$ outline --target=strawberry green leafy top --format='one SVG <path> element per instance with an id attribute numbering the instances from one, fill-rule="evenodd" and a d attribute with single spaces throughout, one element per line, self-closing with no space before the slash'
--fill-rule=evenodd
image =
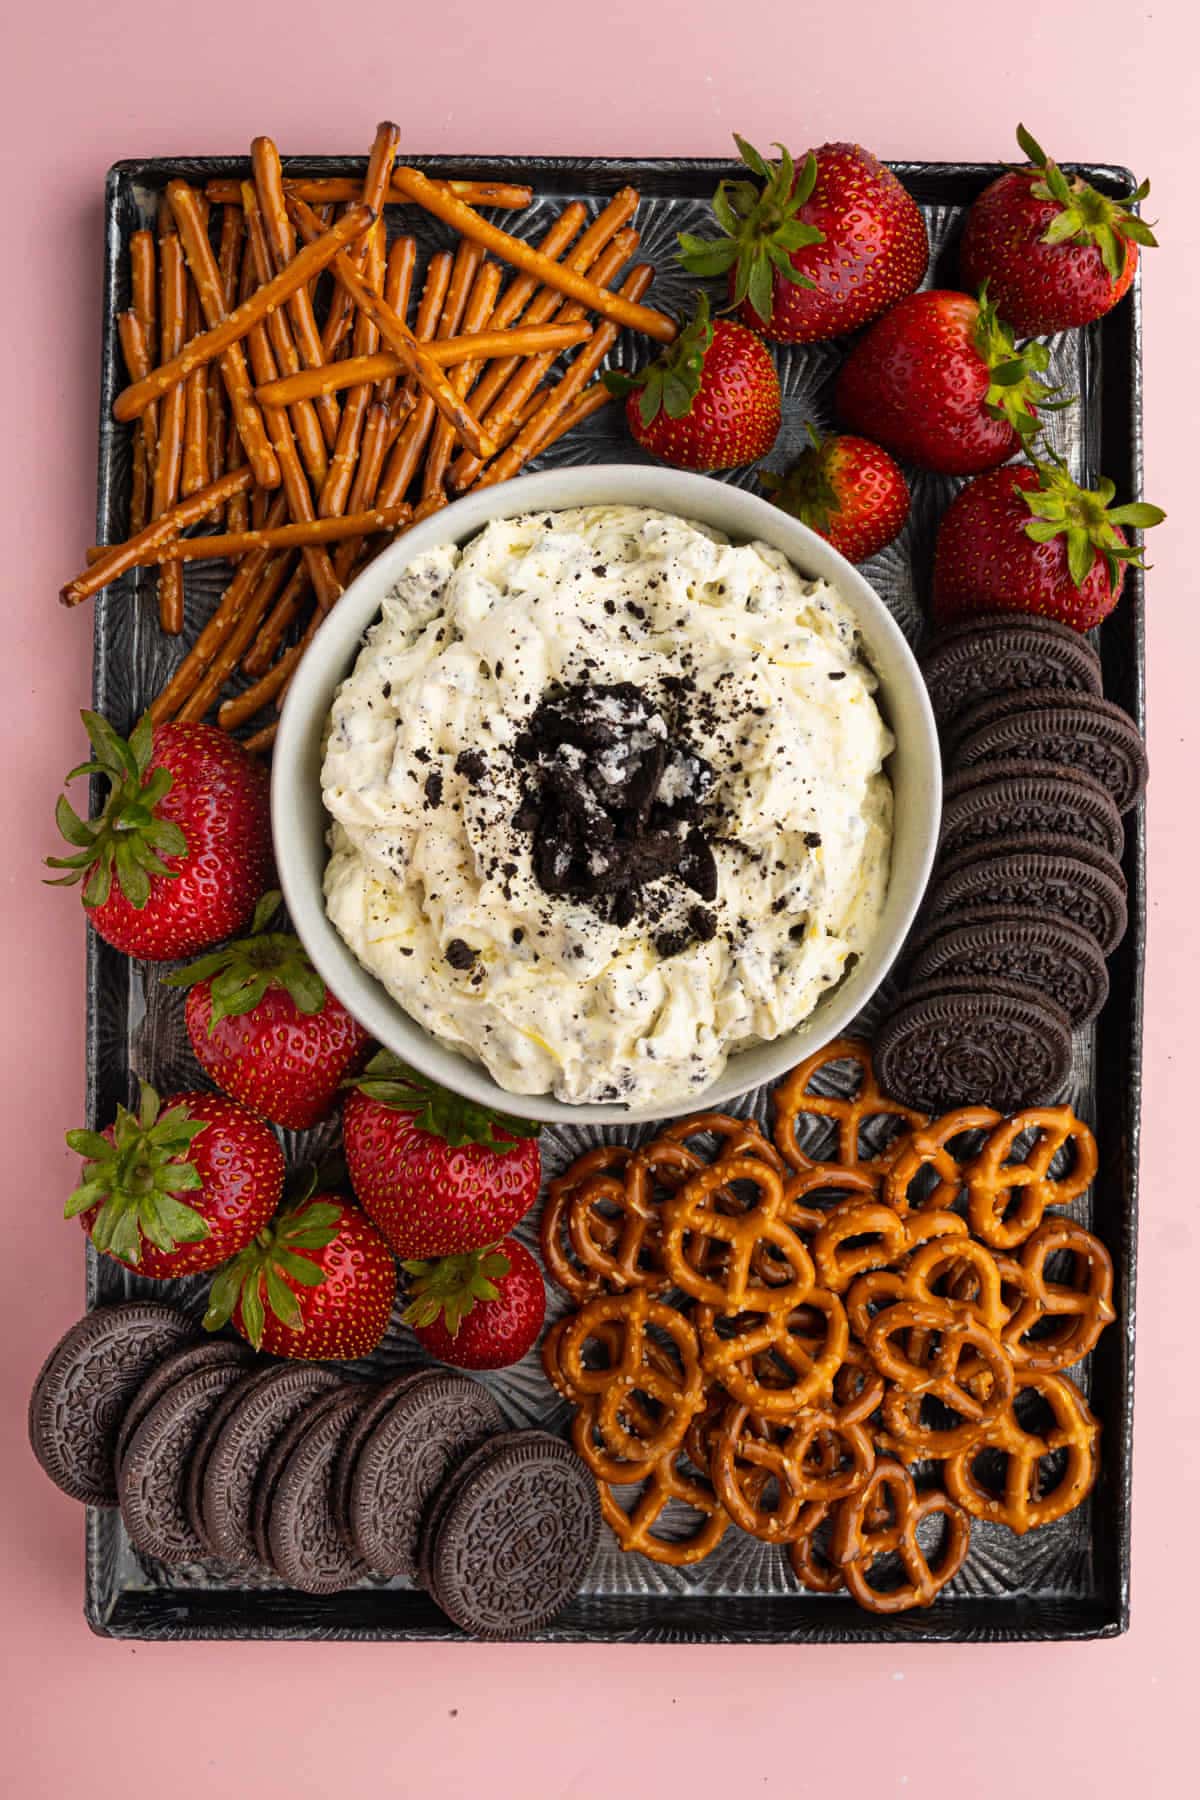
<path id="1" fill-rule="evenodd" d="M 1149 197 L 1150 183 L 1143 181 L 1125 201 L 1110 200 L 1077 175 L 1069 179 L 1021 123 L 1017 129 L 1018 144 L 1040 177 L 1030 189 L 1036 198 L 1055 201 L 1060 209 L 1043 234 L 1042 241 L 1049 245 L 1066 243 L 1093 244 L 1098 248 L 1107 274 L 1116 281 L 1123 270 L 1130 240 L 1146 247 L 1157 247 L 1157 239 L 1151 226 L 1128 209 Z"/>
<path id="2" fill-rule="evenodd" d="M 681 264 L 690 273 L 700 277 L 717 277 L 735 270 L 732 300 L 735 306 L 747 299 L 761 319 L 771 316 L 774 271 L 797 286 L 811 288 L 816 284 L 792 264 L 791 253 L 824 240 L 825 232 L 797 216 L 814 191 L 817 175 L 816 157 L 810 150 L 797 176 L 793 158 L 782 144 L 776 143 L 782 157 L 777 164 L 770 163 L 747 140 L 734 133 L 743 163 L 763 185 L 747 180 L 721 181 L 713 198 L 713 212 L 726 237 L 710 240 L 688 232 L 678 234 Z"/>

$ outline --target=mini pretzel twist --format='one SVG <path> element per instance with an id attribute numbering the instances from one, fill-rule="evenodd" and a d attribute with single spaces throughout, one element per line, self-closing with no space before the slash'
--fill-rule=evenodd
<path id="1" fill-rule="evenodd" d="M 638 1551 L 654 1562 L 671 1567 L 687 1567 L 706 1559 L 714 1550 L 730 1524 L 729 1516 L 707 1480 L 685 1473 L 682 1453 L 677 1449 L 658 1460 L 647 1474 L 638 1478 L 638 1490 L 632 1507 L 628 1510 L 616 1499 L 611 1484 L 603 1480 L 596 1482 L 602 1515 L 614 1532 L 623 1549 Z M 655 1528 L 672 1501 L 680 1501 L 701 1517 L 689 1536 L 669 1537 L 656 1534 Z"/>
<path id="2" fill-rule="evenodd" d="M 989 1107 L 961 1107 L 917 1129 L 900 1145 L 884 1179 L 882 1198 L 899 1213 L 906 1214 L 911 1210 L 950 1209 L 961 1196 L 964 1180 L 963 1163 L 951 1147 L 953 1140 L 973 1131 L 989 1129 L 1001 1121 L 1001 1115 Z M 913 1199 L 912 1184 L 926 1170 L 932 1170 L 938 1178 L 937 1184 L 924 1199 Z"/>
<path id="3" fill-rule="evenodd" d="M 596 1297 L 574 1316 L 557 1345 L 557 1358 L 565 1383 L 578 1395 L 596 1398 L 596 1425 L 612 1453 L 634 1463 L 646 1463 L 680 1445 L 691 1417 L 703 1406 L 704 1392 L 695 1327 L 680 1313 L 648 1296 L 644 1289 L 635 1289 L 627 1295 Z M 597 1325 L 620 1324 L 623 1333 L 618 1358 L 602 1370 L 587 1367 L 583 1352 Z M 622 1408 L 631 1392 L 662 1409 L 651 1444 L 621 1421 Z M 678 1367 L 664 1361 L 661 1345 L 649 1333 L 653 1330 L 673 1345 Z"/>
<path id="4" fill-rule="evenodd" d="M 943 1302 L 898 1301 L 872 1322 L 865 1343 L 880 1373 L 893 1384 L 881 1407 L 886 1432 L 907 1450 L 933 1458 L 971 1447 L 1011 1400 L 1014 1379 L 1012 1363 L 996 1337 L 971 1316 Z M 914 1327 L 936 1337 L 930 1354 L 918 1360 L 898 1347 L 897 1338 Z M 925 1425 L 919 1417 L 926 1397 L 934 1397 L 959 1417 L 959 1423 L 949 1427 Z M 983 1367 L 991 1378 L 986 1397 L 979 1397 L 973 1378 Z"/>
<path id="5" fill-rule="evenodd" d="M 767 1163 L 749 1154 L 726 1158 L 692 1177 L 676 1197 L 664 1205 L 661 1241 L 662 1264 L 672 1283 L 693 1298 L 724 1313 L 789 1311 L 804 1301 L 814 1285 L 813 1258 L 780 1216 L 784 1205 L 782 1180 Z M 733 1216 L 717 1209 L 717 1198 L 733 1182 L 746 1182 L 757 1188 L 761 1198 L 745 1210 Z M 751 1279 L 755 1250 L 765 1245 L 791 1273 L 791 1280 L 766 1283 Z M 715 1276 L 704 1273 L 694 1252 L 698 1240 L 726 1246 L 723 1273 Z"/>
<path id="6" fill-rule="evenodd" d="M 861 1489 L 839 1505 L 830 1551 L 855 1599 L 868 1610 L 884 1613 L 928 1607 L 963 1564 L 970 1542 L 970 1521 L 964 1511 L 937 1489 L 919 1496 L 910 1473 L 900 1462 L 881 1460 Z M 932 1566 L 916 1535 L 920 1524 L 934 1512 L 946 1519 L 946 1536 L 937 1565 Z M 893 1554 L 899 1557 L 906 1579 L 894 1588 L 883 1589 L 873 1586 L 870 1577 L 877 1559 Z M 886 1499 L 892 1516 L 889 1524 L 877 1523 L 879 1500 Z"/>
<path id="7" fill-rule="evenodd" d="M 870 1475 L 876 1458 L 870 1434 L 860 1425 L 841 1422 L 833 1412 L 813 1411 L 787 1422 L 761 1418 L 740 1402 L 732 1402 L 719 1423 L 709 1467 L 716 1494 L 734 1521 L 752 1535 L 769 1542 L 787 1542 L 806 1526 L 806 1504 L 813 1502 L 832 1503 L 856 1491 Z M 771 1477 L 769 1483 L 746 1486 L 746 1475 Z M 775 1498 L 769 1503 L 765 1495 L 773 1489 Z"/>
<path id="8" fill-rule="evenodd" d="M 1056 1372 L 1070 1367 L 1093 1349 L 1104 1329 L 1116 1316 L 1112 1303 L 1113 1269 L 1111 1256 L 1097 1237 L 1072 1221 L 1055 1219 L 1042 1223 L 1022 1247 L 1018 1270 L 1012 1270 L 1023 1291 L 1001 1333 L 1013 1359 L 1022 1370 Z M 1063 1251 L 1071 1256 L 1072 1274 L 1070 1281 L 1050 1281 L 1045 1271 L 1048 1258 Z M 1045 1320 L 1054 1320 L 1054 1328 L 1029 1339 L 1026 1335 Z"/>
<path id="9" fill-rule="evenodd" d="M 1098 1164 L 1097 1142 L 1088 1127 L 1065 1106 L 1027 1110 L 997 1124 L 981 1152 L 962 1171 L 967 1190 L 967 1212 L 972 1232 L 994 1248 L 1008 1250 L 1022 1245 L 1040 1225 L 1046 1206 L 1063 1207 L 1084 1193 L 1094 1179 Z M 1069 1141 L 1075 1145 L 1074 1165 L 1067 1175 L 1054 1179 L 1048 1174 L 1050 1164 Z M 1015 1141 L 1031 1129 L 1038 1134 L 1032 1148 L 1017 1162 L 1007 1161 Z"/>
<path id="10" fill-rule="evenodd" d="M 1098 1471 L 1097 1448 L 1101 1429 L 1082 1394 L 1064 1375 L 1025 1369 L 1016 1373 L 1014 1399 L 1032 1391 L 1050 1411 L 1053 1424 L 1044 1432 L 1031 1431 L 1019 1421 L 1014 1404 L 1009 1402 L 976 1444 L 948 1457 L 942 1469 L 946 1487 L 955 1502 L 974 1517 L 1006 1525 L 1018 1535 L 1060 1519 L 1080 1504 L 1093 1487 Z M 1001 1453 L 1005 1460 L 1002 1492 L 984 1483 L 977 1471 L 976 1462 L 984 1451 Z M 1042 1460 L 1065 1450 L 1065 1466 L 1055 1486 L 1044 1492 Z"/>
<path id="11" fill-rule="evenodd" d="M 704 1372 L 723 1386 L 730 1395 L 764 1416 L 785 1417 L 824 1403 L 848 1350 L 849 1334 L 845 1312 L 837 1295 L 814 1288 L 800 1313 L 774 1311 L 731 1321 L 728 1336 L 717 1330 L 717 1312 L 701 1305 L 696 1311 Z M 808 1329 L 814 1309 L 824 1318 L 825 1332 L 815 1346 Z M 765 1379 L 762 1365 L 755 1367 L 755 1360 L 768 1352 L 777 1378 Z"/>
<path id="12" fill-rule="evenodd" d="M 862 1156 L 861 1128 L 875 1118 L 895 1117 L 912 1128 L 925 1124 L 925 1116 L 884 1095 L 876 1082 L 868 1045 L 860 1040 L 841 1037 L 804 1060 L 780 1082 L 773 1095 L 775 1144 L 786 1163 L 796 1171 L 855 1168 L 877 1178 L 889 1167 L 899 1141 L 875 1156 Z M 835 1158 L 821 1162 L 809 1156 L 800 1144 L 796 1126 L 807 1117 L 829 1119 L 835 1122 L 837 1151 Z M 812 1080 L 831 1063 L 851 1061 L 859 1071 L 858 1087 L 850 1097 L 818 1095 L 809 1090 Z"/>

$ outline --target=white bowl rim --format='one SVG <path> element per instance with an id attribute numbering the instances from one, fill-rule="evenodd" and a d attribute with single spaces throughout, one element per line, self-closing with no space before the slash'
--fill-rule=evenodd
<path id="1" fill-rule="evenodd" d="M 752 492 L 710 477 L 651 464 L 602 463 L 542 471 L 469 493 L 403 533 L 350 584 L 315 635 L 292 680 L 279 721 L 271 778 L 272 825 L 280 884 L 292 923 L 323 980 L 372 1036 L 428 1077 L 473 1101 L 543 1123 L 619 1125 L 660 1120 L 714 1108 L 773 1080 L 845 1031 L 887 975 L 913 922 L 932 869 L 940 821 L 941 773 L 936 726 L 924 680 L 898 622 L 859 570 L 801 522 Z M 356 959 L 326 916 L 322 885 L 301 868 L 300 833 L 284 824 L 313 799 L 298 772 L 312 752 L 312 724 L 322 731 L 336 689 L 354 664 L 365 631 L 375 622 L 388 589 L 414 557 L 450 539 L 463 544 L 494 519 L 594 505 L 644 506 L 709 525 L 713 510 L 733 510 L 746 517 L 745 527 L 716 526 L 737 541 L 764 541 L 785 554 L 804 578 L 832 581 L 854 610 L 876 660 L 883 643 L 907 682 L 906 700 L 912 714 L 904 752 L 920 766 L 924 819 L 907 828 L 920 838 L 908 892 L 899 902 L 890 890 L 884 911 L 893 914 L 886 937 L 880 931 L 852 970 L 793 1032 L 731 1055 L 717 1080 L 699 1093 L 640 1106 L 563 1102 L 549 1094 L 517 1095 L 498 1086 L 485 1069 L 419 1026 Z M 748 1058 L 754 1059 L 754 1073 L 738 1074 Z"/>

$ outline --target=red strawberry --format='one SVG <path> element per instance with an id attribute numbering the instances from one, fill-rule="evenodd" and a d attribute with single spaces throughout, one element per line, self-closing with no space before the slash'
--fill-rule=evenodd
<path id="1" fill-rule="evenodd" d="M 443 1090 L 406 1067 L 388 1051 L 380 1051 L 350 1085 L 343 1113 L 344 1149 L 354 1193 L 400 1258 L 432 1258 L 479 1249 L 497 1242 L 535 1204 L 541 1179 L 536 1125 L 496 1113 Z"/>
<path id="2" fill-rule="evenodd" d="M 1042 335 L 1084 325 L 1102 316 L 1118 303 L 1133 282 L 1141 246 L 1157 245 L 1152 228 L 1128 209 L 1148 197 L 1150 183 L 1143 183 L 1124 201 L 1110 200 L 1077 176 L 1068 178 L 1021 125 L 1017 141 L 1033 166 L 1011 170 L 992 182 L 971 205 L 959 253 L 962 280 L 973 289 L 986 281 L 997 309 L 1021 336 Z"/>
<path id="3" fill-rule="evenodd" d="M 772 447 L 781 423 L 781 399 L 777 374 L 769 352 L 754 333 L 730 319 L 710 320 L 707 296 L 700 295 L 694 319 L 661 357 L 636 374 L 610 370 L 604 379 L 612 392 L 626 398 L 626 419 L 635 443 L 674 466 L 698 470 L 722 469 L 757 460 Z"/>
<path id="4" fill-rule="evenodd" d="M 257 1349 L 286 1358 L 351 1360 L 371 1353 L 387 1331 L 396 1290 L 396 1264 L 386 1243 L 359 1209 L 338 1194 L 320 1191 L 279 1212 L 267 1228 L 213 1279 L 204 1325 L 216 1331 L 228 1322 Z"/>
<path id="5" fill-rule="evenodd" d="M 119 1108 L 114 1125 L 99 1133 L 76 1129 L 65 1134 L 68 1146 L 86 1158 L 82 1182 L 66 1202 L 65 1217 L 78 1216 L 96 1249 L 149 1278 L 169 1279 L 216 1267 L 246 1246 L 271 1218 L 283 1193 L 284 1155 L 273 1133 L 263 1121 L 224 1096 L 199 1092 L 180 1092 L 163 1103 L 150 1085 L 142 1083 L 138 1114 Z"/>
<path id="6" fill-rule="evenodd" d="M 812 448 L 805 450 L 784 477 L 764 470 L 759 479 L 777 504 L 817 532 L 852 562 L 863 562 L 893 541 L 907 520 L 911 498 L 902 472 L 891 456 L 878 445 L 851 435 L 830 435 L 823 440 L 811 425 L 807 426 Z"/>
<path id="7" fill-rule="evenodd" d="M 241 939 L 164 978 L 166 985 L 188 987 L 185 1022 L 196 1057 L 210 1078 L 227 1093 L 285 1128 L 302 1131 L 326 1117 L 337 1101 L 341 1081 L 365 1050 L 370 1038 L 327 989 L 297 937 L 289 933 L 265 929 L 280 904 L 280 894 L 272 890 L 258 903 L 249 938 Z"/>
<path id="8" fill-rule="evenodd" d="M 60 831 L 77 853 L 67 858 L 47 858 L 48 865 L 73 871 L 56 884 L 68 885 L 84 879 L 83 908 L 100 935 L 123 953 L 148 960 L 168 960 L 196 953 L 247 925 L 271 867 L 268 790 L 265 772 L 228 735 L 208 725 L 170 723 L 153 727 L 146 714 L 126 742 L 102 716 L 85 710 L 81 715 L 94 751 L 94 759 L 71 771 L 67 779 L 86 773 L 106 777 L 111 788 L 101 817 L 85 823 L 61 795 L 55 812 Z"/>
<path id="9" fill-rule="evenodd" d="M 811 342 L 844 335 L 859 328 L 919 285 L 928 264 L 928 240 L 920 209 L 894 175 L 869 152 L 853 144 L 832 143 L 809 152 L 798 175 L 790 154 L 780 144 L 781 162 L 775 166 L 735 133 L 741 157 L 763 187 L 746 180 L 721 182 L 713 201 L 714 214 L 726 237 L 715 241 L 680 233 L 681 261 L 690 273 L 707 278 L 729 273 L 731 295 L 746 323 L 779 343 Z"/>
<path id="10" fill-rule="evenodd" d="M 851 350 L 837 379 L 836 404 L 843 421 L 917 466 L 948 474 L 975 474 L 1006 461 L 1039 429 L 1035 401 L 1044 406 L 1054 390 L 1036 378 L 1049 364 L 1049 351 L 1035 342 L 1017 352 L 1011 332 L 983 292 L 978 303 L 965 293 L 931 289 L 906 297 L 870 328 Z"/>
<path id="11" fill-rule="evenodd" d="M 471 1370 L 497 1369 L 519 1362 L 537 1339 L 545 1316 L 545 1293 L 542 1275 L 534 1258 L 515 1238 L 509 1237 L 499 1246 L 433 1262 L 407 1261 L 403 1265 L 410 1278 L 410 1302 L 402 1316 L 424 1348 L 440 1361 Z"/>
<path id="12" fill-rule="evenodd" d="M 1144 568 L 1141 549 L 1130 547 L 1122 527 L 1150 528 L 1165 518 L 1160 508 L 1139 502 L 1112 508 L 1115 485 L 1103 479 L 1095 491 L 1078 488 L 1060 459 L 999 469 L 978 477 L 963 489 L 943 516 L 936 543 L 932 607 L 938 621 L 964 615 L 1017 610 L 1043 614 L 1084 632 L 1098 624 L 1117 605 L 1128 563 Z"/>

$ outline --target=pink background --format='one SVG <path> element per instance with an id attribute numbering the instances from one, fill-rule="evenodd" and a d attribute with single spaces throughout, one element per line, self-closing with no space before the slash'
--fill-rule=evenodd
<path id="1" fill-rule="evenodd" d="M 714 0 L 605 0 L 585 10 L 563 0 L 332 5 L 65 0 L 7 9 L 1 150 L 7 255 L 2 295 L 5 420 L 0 446 L 9 590 L 0 667 L 7 744 L 0 1081 L 7 1116 L 0 1506 L 6 1786 L 49 1799 L 159 1793 L 166 1777 L 177 1800 L 253 1792 L 259 1800 L 360 1791 L 553 1797 L 621 1792 L 914 1794 L 1008 1800 L 1016 1767 L 1037 1786 L 1065 1776 L 1098 1797 L 1185 1791 L 1194 1777 L 1200 1390 L 1190 1338 L 1196 1304 L 1196 1182 L 1190 1154 L 1197 1098 L 1184 1022 L 1200 1003 L 1195 905 L 1198 618 L 1189 552 L 1200 252 L 1191 167 L 1200 139 L 1191 0 L 1061 0 L 1032 20 L 926 0 L 726 8 Z M 1121 1641 L 1080 1646 L 743 1649 L 113 1644 L 91 1638 L 81 1618 L 82 1514 L 41 1478 L 24 1444 L 24 1399 L 45 1348 L 81 1309 L 82 1255 L 58 1215 L 71 1172 L 61 1132 L 81 1117 L 85 937 L 75 900 L 39 885 L 61 775 L 81 749 L 75 711 L 89 696 L 90 616 L 62 612 L 54 595 L 93 535 L 103 178 L 122 156 L 240 151 L 262 129 L 294 153 L 364 150 L 380 115 L 400 120 L 409 152 L 726 153 L 734 127 L 761 143 L 856 137 L 887 157 L 1005 158 L 1019 113 L 1058 156 L 1123 161 L 1152 176 L 1164 248 L 1150 256 L 1145 286 L 1147 493 L 1174 516 L 1155 537 L 1150 591 L 1151 905 L 1138 1372 L 1133 1631 Z"/>

